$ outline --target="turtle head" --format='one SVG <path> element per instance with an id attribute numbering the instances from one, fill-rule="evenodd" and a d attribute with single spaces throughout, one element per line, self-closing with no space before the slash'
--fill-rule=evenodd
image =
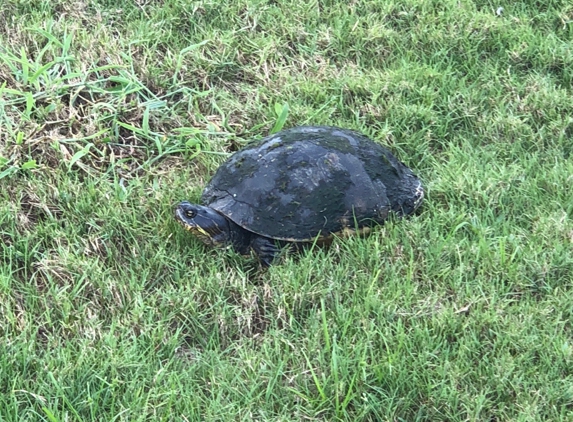
<path id="1" fill-rule="evenodd" d="M 203 206 L 183 201 L 176 206 L 175 213 L 175 218 L 185 229 L 189 231 L 197 237 L 204 243 L 209 246 L 223 246 L 228 243 L 231 239 L 230 227 L 229 222 L 225 217 L 210 207 Z"/>

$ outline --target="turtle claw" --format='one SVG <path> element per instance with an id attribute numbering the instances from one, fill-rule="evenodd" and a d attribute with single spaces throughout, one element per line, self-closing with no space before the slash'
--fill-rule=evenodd
<path id="1" fill-rule="evenodd" d="M 268 268 L 273 262 L 278 255 L 280 250 L 272 239 L 260 236 L 256 236 L 251 242 L 251 248 L 255 253 L 263 266 Z"/>

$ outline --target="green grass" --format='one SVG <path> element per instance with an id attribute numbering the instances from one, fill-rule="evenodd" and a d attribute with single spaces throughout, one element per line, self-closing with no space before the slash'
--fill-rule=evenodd
<path id="1" fill-rule="evenodd" d="M 573 415 L 573 6 L 567 1 L 497 3 L 463 1 L 208 1 L 4 0 L 0 8 L 0 133 L 0 421 L 268 420 L 413 421 L 572 421 Z M 305 124 L 330 124 L 360 130 L 391 149 L 424 180 L 428 196 L 417 216 L 378 227 L 370 237 L 336 240 L 331 249 L 305 252 L 267 270 L 231 252 L 208 250 L 181 230 L 172 217 L 172 205 L 183 199 L 197 200 L 206 181 L 228 154 L 276 129 Z"/>

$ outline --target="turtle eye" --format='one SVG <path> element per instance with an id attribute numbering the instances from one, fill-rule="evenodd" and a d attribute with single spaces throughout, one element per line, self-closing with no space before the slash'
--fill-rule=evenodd
<path id="1" fill-rule="evenodd" d="M 185 213 L 186 217 L 190 218 L 194 218 L 196 216 L 196 212 L 193 210 L 186 210 Z"/>

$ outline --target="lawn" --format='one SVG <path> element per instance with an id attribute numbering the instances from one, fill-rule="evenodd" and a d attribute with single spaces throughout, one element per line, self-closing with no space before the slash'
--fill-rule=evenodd
<path id="1" fill-rule="evenodd" d="M 0 7 L 0 421 L 573 421 L 573 3 L 563 0 L 498 3 L 464 0 L 357 0 L 353 1 L 197 0 L 3 0 Z M 210 250 L 181 229 L 173 218 L 173 206 L 182 199 L 197 201 L 206 182 L 229 154 L 277 129 L 307 124 L 335 125 L 360 131 L 391 150 L 423 180 L 427 197 L 415 216 L 390 221 L 366 238 L 336 239 L 329 249 L 311 249 L 267 269 L 230 251 Z"/>

